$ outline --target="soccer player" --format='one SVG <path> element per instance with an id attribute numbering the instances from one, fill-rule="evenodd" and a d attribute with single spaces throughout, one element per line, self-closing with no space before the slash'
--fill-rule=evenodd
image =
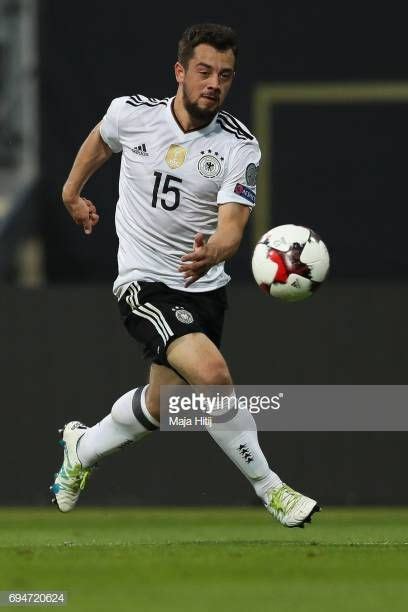
<path id="1" fill-rule="evenodd" d="M 225 385 L 227 395 L 233 393 L 233 384 L 228 367 L 219 349 L 226 305 L 225 285 L 231 280 L 224 270 L 224 263 L 237 251 L 251 211 L 255 204 L 256 178 L 260 157 L 258 142 L 244 125 L 222 107 L 234 79 L 237 55 L 236 35 L 231 28 L 212 24 L 201 24 L 187 28 L 179 42 L 175 74 L 178 87 L 175 97 L 161 100 L 138 94 L 114 99 L 101 122 L 94 128 L 81 146 L 63 190 L 63 201 L 73 220 L 90 235 L 99 219 L 95 205 L 81 195 L 86 182 L 114 153 L 121 153 L 119 196 L 116 212 L 116 230 L 119 238 L 118 265 L 119 272 L 113 288 L 124 324 L 130 334 L 143 345 L 145 355 L 151 362 L 148 384 L 129 391 L 115 402 L 109 414 L 92 428 L 77 421 L 69 422 L 63 430 L 64 461 L 52 487 L 58 507 L 63 513 L 73 509 L 93 467 L 101 458 L 151 433 L 159 427 L 160 386 L 174 384 Z M 270 467 L 259 445 L 254 419 L 247 410 L 238 409 L 230 422 L 209 427 L 209 433 L 250 482 L 268 511 L 284 525 L 302 527 L 319 508 L 316 502 L 288 487 Z"/>

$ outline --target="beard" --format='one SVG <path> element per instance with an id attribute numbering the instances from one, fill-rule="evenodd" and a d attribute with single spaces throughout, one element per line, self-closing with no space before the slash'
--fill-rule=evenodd
<path id="1" fill-rule="evenodd" d="M 218 103 L 215 109 L 208 109 L 199 107 L 198 102 L 192 101 L 184 85 L 182 91 L 183 99 L 183 103 L 186 110 L 188 112 L 192 119 L 205 123 L 210 123 L 217 113 L 218 113 L 220 106 Z"/>

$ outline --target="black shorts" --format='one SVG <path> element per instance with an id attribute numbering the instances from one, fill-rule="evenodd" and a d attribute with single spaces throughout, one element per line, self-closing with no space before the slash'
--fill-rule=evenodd
<path id="1" fill-rule="evenodd" d="M 168 366 L 166 355 L 167 348 L 172 341 L 189 333 L 201 332 L 211 339 L 216 346 L 220 348 L 225 311 L 227 307 L 227 300 L 225 287 L 206 292 L 189 292 L 172 289 L 160 282 L 149 282 L 139 281 L 131 284 L 122 297 L 119 302 L 120 313 L 125 326 L 130 335 L 144 345 L 144 357 L 151 360 L 155 363 Z"/>

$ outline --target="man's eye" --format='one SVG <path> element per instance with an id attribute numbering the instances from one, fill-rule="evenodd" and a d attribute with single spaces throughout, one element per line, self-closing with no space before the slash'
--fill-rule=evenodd
<path id="1" fill-rule="evenodd" d="M 209 72 L 207 71 L 200 71 L 200 74 L 204 76 L 208 76 L 209 74 Z"/>

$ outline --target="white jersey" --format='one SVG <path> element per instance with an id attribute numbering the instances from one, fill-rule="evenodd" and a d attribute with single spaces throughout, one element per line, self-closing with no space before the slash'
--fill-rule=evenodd
<path id="1" fill-rule="evenodd" d="M 118 299 L 133 281 L 161 281 L 171 288 L 196 292 L 212 290 L 225 285 L 231 279 L 224 271 L 224 262 L 214 266 L 202 277 L 186 289 L 183 274 L 178 271 L 181 256 L 193 250 L 194 235 L 200 231 L 208 239 L 217 229 L 218 205 L 233 202 L 251 207 L 255 205 L 256 175 L 260 160 L 260 151 L 257 141 L 242 123 L 225 111 L 220 111 L 206 128 L 184 132 L 173 114 L 172 99 L 159 100 L 138 95 L 114 99 L 101 123 L 100 130 L 102 138 L 112 151 L 122 153 L 119 187 L 119 198 L 116 210 L 116 229 L 119 240 L 118 259 L 118 276 L 114 284 L 114 292 Z"/>

